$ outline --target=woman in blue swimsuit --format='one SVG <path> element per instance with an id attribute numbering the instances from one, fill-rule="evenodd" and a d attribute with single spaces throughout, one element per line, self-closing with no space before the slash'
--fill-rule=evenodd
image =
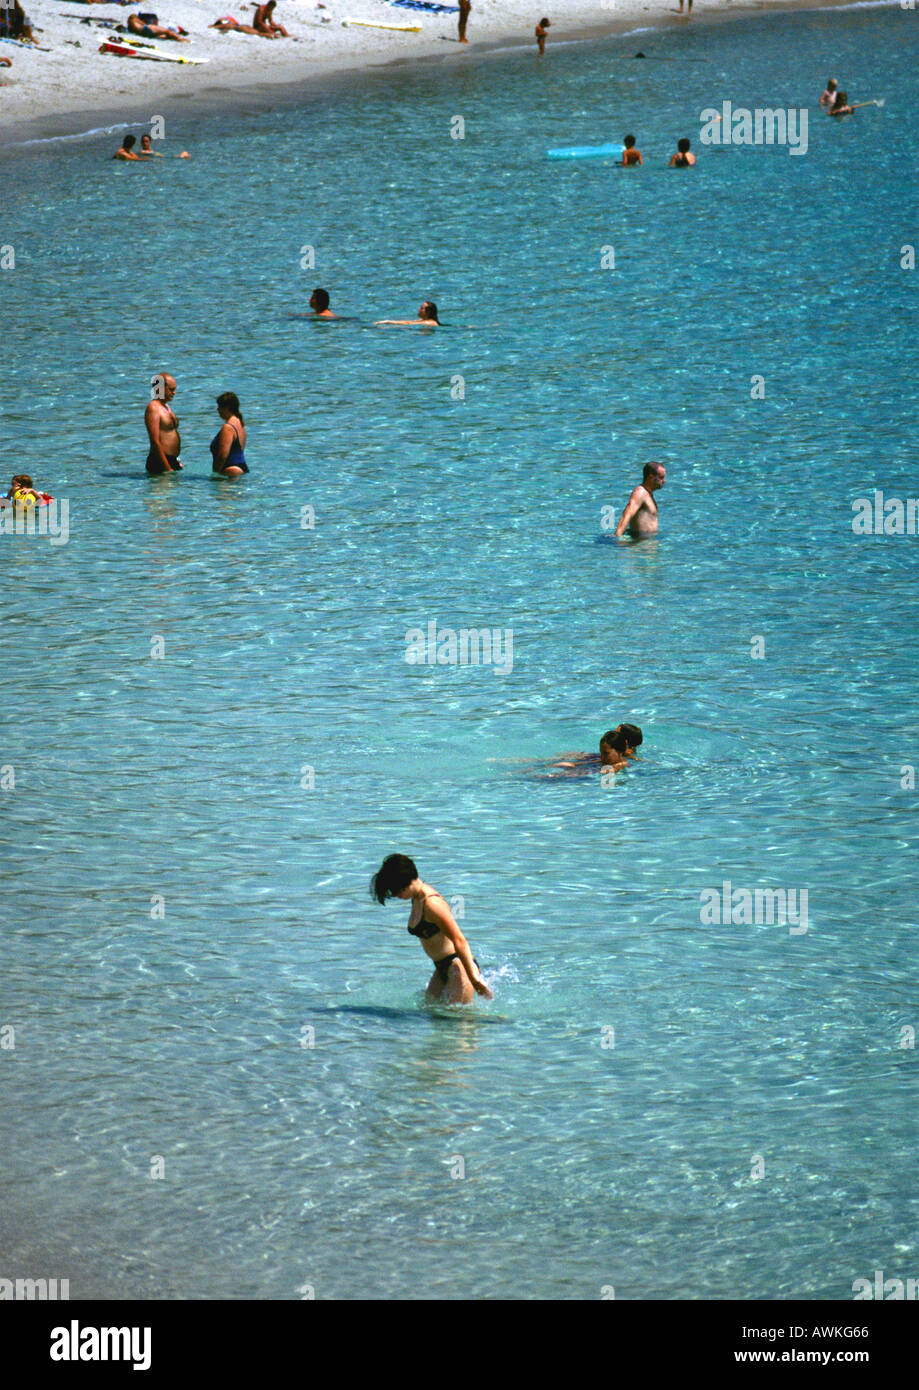
<path id="1" fill-rule="evenodd" d="M 213 472 L 228 477 L 237 477 L 249 472 L 244 453 L 247 434 L 236 393 L 224 392 L 216 400 L 218 411 L 224 423 L 209 445 L 213 460 Z"/>
<path id="2" fill-rule="evenodd" d="M 392 896 L 412 901 L 407 931 L 420 940 L 423 949 L 433 963 L 435 970 L 426 990 L 427 998 L 451 1004 L 471 1002 L 475 992 L 489 999 L 494 996 L 482 978 L 478 965 L 444 898 L 430 885 L 420 879 L 414 862 L 405 855 L 394 854 L 387 857 L 371 882 L 371 895 L 382 905 Z"/>

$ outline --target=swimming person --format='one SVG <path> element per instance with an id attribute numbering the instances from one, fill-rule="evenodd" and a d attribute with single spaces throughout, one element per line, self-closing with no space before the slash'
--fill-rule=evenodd
<path id="1" fill-rule="evenodd" d="M 156 386 L 163 393 L 153 397 L 147 405 L 144 418 L 149 438 L 150 447 L 146 463 L 146 472 L 152 476 L 181 470 L 183 466 L 180 459 L 180 440 L 177 417 L 170 404 L 177 390 L 175 378 L 170 374 L 163 372 L 156 377 Z"/>
<path id="2" fill-rule="evenodd" d="M 424 301 L 418 310 L 418 317 L 414 320 L 388 320 L 376 321 L 374 326 L 407 326 L 424 325 L 428 327 L 433 326 L 440 326 L 436 304 L 430 301 Z"/>
<path id="3" fill-rule="evenodd" d="M 656 535 L 658 530 L 658 507 L 653 494 L 666 483 L 666 467 L 658 462 L 652 461 L 644 464 L 642 484 L 635 487 L 621 516 L 614 533 L 616 537 L 621 537 L 627 528 L 634 538 L 645 538 Z"/>
<path id="4" fill-rule="evenodd" d="M 838 87 L 837 79 L 829 79 L 826 87 L 820 98 L 820 105 L 829 108 L 834 104 Z"/>
<path id="5" fill-rule="evenodd" d="M 605 732 L 601 737 L 599 744 L 599 754 L 569 754 L 566 760 L 554 762 L 553 766 L 568 769 L 587 767 L 611 768 L 615 771 L 621 770 L 627 766 L 628 761 L 637 761 L 634 750 L 643 743 L 642 730 L 637 726 L 627 722 Z"/>
<path id="6" fill-rule="evenodd" d="M 238 398 L 234 392 L 223 392 L 216 400 L 219 414 L 224 423 L 209 445 L 213 461 L 212 472 L 228 477 L 237 477 L 249 472 L 244 453 L 247 435 Z"/>
<path id="7" fill-rule="evenodd" d="M 550 19 L 543 17 L 536 26 L 535 35 L 538 46 L 538 55 L 543 55 L 545 51 L 545 43 L 548 29 L 550 27 Z"/>
<path id="8" fill-rule="evenodd" d="M 672 156 L 669 162 L 669 167 L 690 167 L 694 166 L 696 162 L 696 158 L 694 154 L 690 153 L 690 139 L 685 137 L 678 140 L 678 152 Z"/>
<path id="9" fill-rule="evenodd" d="M 420 941 L 423 949 L 436 968 L 426 990 L 427 998 L 451 1004 L 471 1002 L 475 992 L 489 999 L 495 997 L 484 981 L 466 940 L 442 895 L 429 884 L 420 879 L 415 863 L 408 856 L 393 854 L 387 857 L 371 881 L 371 895 L 382 905 L 392 896 L 411 901 L 407 930 Z"/>
<path id="10" fill-rule="evenodd" d="M 309 301 L 309 305 L 316 317 L 333 318 L 338 317 L 329 309 L 330 299 L 328 292 L 323 288 L 316 288 L 314 290 Z"/>
<path id="11" fill-rule="evenodd" d="M 165 158 L 169 156 L 163 152 L 154 150 L 152 142 L 152 138 L 150 134 L 142 134 L 141 139 L 140 158 Z M 174 157 L 186 159 L 191 157 L 187 151 L 183 151 Z"/>
<path id="12" fill-rule="evenodd" d="M 632 133 L 624 137 L 624 147 L 623 152 L 622 165 L 626 167 L 636 165 L 640 166 L 644 163 L 640 152 L 635 148 L 636 142 L 636 138 Z"/>
<path id="13" fill-rule="evenodd" d="M 831 116 L 844 116 L 852 113 L 854 108 L 848 104 L 847 92 L 843 91 L 837 91 L 833 104 L 827 113 Z"/>
<path id="14" fill-rule="evenodd" d="M 113 160 L 132 161 L 139 161 L 140 157 L 133 148 L 136 143 L 136 136 L 129 134 L 124 136 L 121 146 L 112 157 Z"/>

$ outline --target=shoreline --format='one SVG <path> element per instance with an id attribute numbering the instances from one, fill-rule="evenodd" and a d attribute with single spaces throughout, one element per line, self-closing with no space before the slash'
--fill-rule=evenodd
<path id="1" fill-rule="evenodd" d="M 129 108 L 142 103 L 173 123 L 220 114 L 256 114 L 298 106 L 309 98 L 331 94 L 349 79 L 383 79 L 394 70 L 490 59 L 501 53 L 536 49 L 529 25 L 520 14 L 521 0 L 491 17 L 487 10 L 496 0 L 478 0 L 470 14 L 470 43 L 461 48 L 456 39 L 456 18 L 381 5 L 378 0 L 329 0 L 323 9 L 331 22 L 317 22 L 312 0 L 282 3 L 275 18 L 288 24 L 301 43 L 239 35 L 220 36 L 215 30 L 200 32 L 210 17 L 195 0 L 166 0 L 169 22 L 193 26 L 190 44 L 159 43 L 159 51 L 178 56 L 201 56 L 208 45 L 208 70 L 107 57 L 95 51 L 107 31 L 103 24 L 84 24 L 77 4 L 64 12 L 60 0 L 32 0 L 27 9 L 43 46 L 55 43 L 50 54 L 4 44 L 0 56 L 13 58 L 13 68 L 0 70 L 3 127 L 0 131 L 0 157 L 31 152 L 60 141 L 86 139 L 146 125 L 152 117 L 136 115 Z M 719 0 L 688 17 L 678 14 L 672 0 L 662 9 L 639 0 L 618 0 L 615 14 L 601 8 L 602 0 L 585 9 L 582 0 L 558 0 L 547 9 L 560 15 L 550 32 L 546 56 L 550 61 L 552 46 L 591 42 L 602 38 L 656 36 L 682 28 L 794 11 L 815 12 L 896 7 L 898 0 Z M 108 101 L 79 104 L 76 66 L 97 92 L 101 80 L 131 82 Z M 391 34 L 381 29 L 344 27 L 339 15 L 359 16 L 367 23 L 422 23 L 422 34 Z M 86 18 L 122 23 L 134 7 L 86 5 Z M 61 88 L 46 81 L 30 87 L 30 78 L 50 75 L 38 65 L 54 56 L 56 76 L 65 68 L 67 98 L 62 103 Z M 321 55 L 301 49 L 319 38 L 324 46 Z M 80 43 L 79 59 L 72 49 Z"/>

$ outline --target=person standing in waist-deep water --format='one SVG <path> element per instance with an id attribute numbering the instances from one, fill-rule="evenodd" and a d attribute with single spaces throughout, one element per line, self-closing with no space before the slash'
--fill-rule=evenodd
<path id="1" fill-rule="evenodd" d="M 662 463 L 652 461 L 644 465 L 642 483 L 634 488 L 620 518 L 614 533 L 616 537 L 621 537 L 627 528 L 634 538 L 644 538 L 658 534 L 658 508 L 654 493 L 665 485 L 666 477 L 666 468 Z"/>
<path id="2" fill-rule="evenodd" d="M 643 165 L 643 160 L 640 152 L 635 148 L 636 142 L 636 137 L 630 133 L 624 137 L 624 143 L 622 165 L 627 167 L 630 166 L 639 166 Z"/>
<path id="3" fill-rule="evenodd" d="M 841 90 L 836 92 L 833 103 L 829 110 L 828 114 L 832 116 L 840 116 L 852 114 L 854 108 L 848 104 L 847 92 Z"/>
<path id="4" fill-rule="evenodd" d="M 228 477 L 237 477 L 249 472 L 244 453 L 247 436 L 238 398 L 234 392 L 223 392 L 216 400 L 219 415 L 224 423 L 210 444 L 213 462 L 212 472 Z"/>
<path id="5" fill-rule="evenodd" d="M 459 43 L 468 43 L 466 36 L 466 29 L 471 6 L 470 0 L 459 0 L 458 33 Z"/>
<path id="6" fill-rule="evenodd" d="M 678 139 L 678 151 L 671 158 L 669 162 L 669 167 L 691 167 L 695 165 L 696 161 L 695 155 L 690 152 L 690 139 L 686 137 Z"/>
<path id="7" fill-rule="evenodd" d="M 415 863 L 405 855 L 393 854 L 387 857 L 371 881 L 371 896 L 382 905 L 393 896 L 411 902 L 407 931 L 420 940 L 423 949 L 436 968 L 426 990 L 427 998 L 451 1004 L 470 1002 L 476 992 L 486 998 L 493 998 L 492 992 L 485 983 L 465 937 L 456 922 L 445 899 L 431 885 L 420 879 Z"/>
<path id="8" fill-rule="evenodd" d="M 820 105 L 826 108 L 830 108 L 834 103 L 838 87 L 838 83 L 836 79 L 832 78 L 828 80 L 827 85 L 820 98 Z"/>
<path id="9" fill-rule="evenodd" d="M 537 42 L 539 55 L 543 55 L 545 51 L 545 43 L 548 29 L 550 27 L 550 19 L 543 17 L 539 22 L 535 30 L 535 35 Z"/>
<path id="10" fill-rule="evenodd" d="M 177 417 L 170 403 L 174 397 L 177 389 L 175 378 L 170 374 L 161 371 L 155 379 L 155 394 L 145 409 L 145 420 L 150 446 L 146 463 L 146 472 L 152 476 L 181 470 L 179 424 Z"/>

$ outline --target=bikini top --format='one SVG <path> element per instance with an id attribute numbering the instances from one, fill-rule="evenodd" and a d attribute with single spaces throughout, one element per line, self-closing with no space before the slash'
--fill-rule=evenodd
<path id="1" fill-rule="evenodd" d="M 422 915 L 418 923 L 414 926 L 408 926 L 407 931 L 412 935 L 422 939 L 428 939 L 442 932 L 442 928 L 439 925 L 424 921 L 424 904 L 427 900 L 426 896 L 422 901 Z M 441 896 L 438 892 L 427 896 Z"/>

